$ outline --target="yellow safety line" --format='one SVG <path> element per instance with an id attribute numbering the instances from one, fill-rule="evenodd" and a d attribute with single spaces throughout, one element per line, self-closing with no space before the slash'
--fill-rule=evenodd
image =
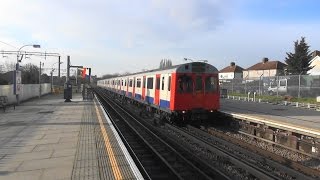
<path id="1" fill-rule="evenodd" d="M 101 118 L 99 110 L 96 104 L 96 102 L 94 102 L 97 114 L 98 119 L 100 124 L 101 132 L 102 132 L 105 143 L 105 146 L 110 159 L 112 170 L 115 178 L 118 179 L 122 179 L 122 176 L 116 159 L 114 155 L 114 153 L 109 140 L 108 133 L 107 135 L 106 130 L 103 124 L 103 122 Z"/>

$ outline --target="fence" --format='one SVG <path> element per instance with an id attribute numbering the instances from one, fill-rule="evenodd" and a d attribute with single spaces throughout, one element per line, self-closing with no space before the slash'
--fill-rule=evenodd
<path id="1" fill-rule="evenodd" d="M 259 95 L 288 95 L 294 97 L 307 97 L 314 98 L 320 95 L 320 76 L 302 75 L 294 75 L 290 76 L 281 76 L 267 77 L 244 79 L 240 79 L 220 80 L 220 88 L 225 89 L 230 93 L 237 93 L 246 94 L 249 92 L 253 93 L 254 92 Z"/>
<path id="2" fill-rule="evenodd" d="M 31 98 L 40 96 L 39 95 L 39 90 L 40 92 L 39 84 L 24 84 L 23 83 L 21 92 L 19 96 L 20 97 L 20 101 L 24 101 Z M 0 96 L 7 96 L 8 98 L 9 103 L 7 104 L 11 104 L 16 103 L 16 97 L 13 93 L 13 85 L 0 85 Z M 41 84 L 41 95 L 43 95 L 47 94 L 51 92 L 51 88 L 49 83 L 44 83 L 46 84 Z"/>

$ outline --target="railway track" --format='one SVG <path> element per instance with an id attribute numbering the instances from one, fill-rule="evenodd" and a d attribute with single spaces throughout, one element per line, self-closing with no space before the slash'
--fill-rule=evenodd
<path id="1" fill-rule="evenodd" d="M 138 165 L 140 170 L 144 171 L 145 178 L 150 179 L 228 179 L 226 176 L 218 172 L 215 172 L 213 168 L 202 169 L 194 164 L 183 155 L 156 134 L 134 117 L 116 103 L 112 101 L 107 93 L 96 88 L 96 94 L 104 106 L 105 109 L 108 109 L 108 114 L 113 122 L 117 130 L 121 130 L 120 136 L 125 140 L 125 144 Z"/>
<path id="2" fill-rule="evenodd" d="M 221 138 L 213 137 L 208 133 L 190 126 L 183 128 L 175 127 L 168 124 L 161 128 L 156 128 L 151 125 L 150 121 L 146 121 L 145 125 L 148 130 L 153 128 L 153 132 L 158 131 L 162 131 L 162 135 L 158 134 L 156 136 L 162 137 L 170 144 L 176 144 L 173 148 L 177 149 L 175 152 L 185 157 L 189 156 L 189 159 L 194 159 L 192 164 L 192 160 L 189 161 L 191 169 L 195 167 L 201 167 L 202 169 L 206 169 L 203 164 L 208 167 L 209 166 L 215 170 L 214 175 L 207 175 L 211 172 L 203 172 L 204 176 L 204 179 L 213 177 L 218 173 L 220 178 L 231 179 L 312 179 L 312 178 L 281 164 L 268 159 L 268 157 L 259 156 L 253 152 L 248 151 L 237 145 L 223 141 Z M 130 113 L 118 105 L 121 103 L 109 102 L 110 109 L 111 108 L 117 107 L 118 114 L 123 115 L 122 119 L 129 119 L 128 124 L 131 124 L 134 120 L 138 124 L 144 120 L 135 117 L 133 108 L 127 106 L 126 108 L 130 109 Z M 168 160 L 164 163 L 164 169 L 169 169 L 172 175 L 182 179 L 193 179 L 189 177 L 197 177 L 197 179 L 203 179 L 198 176 L 184 175 L 186 176 L 177 176 L 177 174 L 174 170 L 176 168 L 168 167 L 176 162 Z M 165 151 L 161 149 L 157 151 L 157 144 L 153 150 L 153 154 L 159 154 L 154 152 Z M 149 167 L 146 163 L 141 163 L 142 167 L 147 168 Z M 145 151 L 146 146 L 140 146 L 141 151 Z M 107 94 L 104 92 L 104 98 L 109 99 Z M 164 158 L 157 158 L 162 160 L 170 157 L 161 156 Z M 154 138 L 146 141 L 155 142 Z M 129 140 L 130 142 L 133 136 L 129 135 Z M 136 131 L 141 132 L 141 129 L 137 128 Z M 148 143 L 152 148 L 153 144 Z M 155 158 L 150 155 L 151 159 Z M 136 128 L 133 124 L 132 128 Z M 121 126 L 121 128 L 125 128 L 125 126 Z M 198 164 L 194 162 L 198 160 Z M 146 170 L 147 172 L 151 172 L 150 170 Z M 151 175 L 155 173 L 147 173 Z M 182 143 L 184 140 L 186 143 Z M 134 148 L 137 145 L 133 145 Z M 191 146 L 188 149 L 187 146 Z M 182 151 L 185 151 L 183 155 Z"/>
<path id="3" fill-rule="evenodd" d="M 269 158 L 271 154 L 264 156 L 257 154 L 258 150 L 256 148 L 255 150 L 243 148 L 242 146 L 239 146 L 240 142 L 236 143 L 228 139 L 225 140 L 220 137 L 222 136 L 208 136 L 208 133 L 201 130 L 197 128 L 191 126 L 187 126 L 187 127 L 183 129 L 175 127 L 169 127 L 172 128 L 176 128 L 175 132 L 176 131 L 181 131 L 182 134 L 189 136 L 195 139 L 200 144 L 205 144 L 202 146 L 208 146 L 215 147 L 223 152 L 225 157 L 234 157 L 234 160 L 228 158 L 227 160 L 232 162 L 232 164 L 243 167 L 250 170 L 250 173 L 252 173 L 260 179 L 266 179 L 267 177 L 260 176 L 260 173 L 263 173 L 274 179 L 313 179 L 313 177 L 308 176 L 300 172 L 288 167 L 287 164 L 279 163 L 274 161 Z"/>

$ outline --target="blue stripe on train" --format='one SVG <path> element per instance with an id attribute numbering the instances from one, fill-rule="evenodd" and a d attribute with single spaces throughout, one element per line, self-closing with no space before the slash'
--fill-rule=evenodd
<path id="1" fill-rule="evenodd" d="M 155 103 L 154 102 L 154 98 L 149 96 L 146 96 L 146 101 L 151 104 Z"/>
<path id="2" fill-rule="evenodd" d="M 142 96 L 139 94 L 135 94 L 135 98 L 139 100 L 141 100 Z"/>
<path id="3" fill-rule="evenodd" d="M 160 99 L 160 107 L 166 108 L 170 108 L 170 101 Z"/>
<path id="4" fill-rule="evenodd" d="M 132 97 L 132 92 L 128 92 L 128 97 Z"/>

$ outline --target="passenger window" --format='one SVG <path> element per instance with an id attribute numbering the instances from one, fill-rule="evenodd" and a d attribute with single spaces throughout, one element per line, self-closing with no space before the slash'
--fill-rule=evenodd
<path id="1" fill-rule="evenodd" d="M 143 77 L 143 88 L 145 88 L 146 84 L 146 79 L 147 78 Z"/>
<path id="2" fill-rule="evenodd" d="M 129 80 L 129 87 L 133 87 L 132 86 L 133 81 L 131 80 Z"/>
<path id="3" fill-rule="evenodd" d="M 137 87 L 140 88 L 141 86 L 141 79 L 137 79 Z"/>
<path id="4" fill-rule="evenodd" d="M 160 88 L 160 77 L 157 77 L 156 80 L 156 89 L 159 90 Z"/>
<path id="5" fill-rule="evenodd" d="M 202 89 L 202 77 L 201 76 L 197 76 L 196 79 L 196 85 L 195 90 L 197 91 L 201 91 Z"/>
<path id="6" fill-rule="evenodd" d="M 171 87 L 171 76 L 169 76 L 168 81 L 168 91 L 170 91 Z"/>
<path id="7" fill-rule="evenodd" d="M 125 80 L 125 86 L 127 86 L 127 80 Z"/>
<path id="8" fill-rule="evenodd" d="M 216 89 L 217 83 L 216 85 L 214 77 L 206 77 L 205 82 L 205 91 L 208 92 L 212 92 L 216 91 L 217 87 Z"/>
<path id="9" fill-rule="evenodd" d="M 281 80 L 280 82 L 280 86 L 286 86 L 286 81 L 285 80 Z"/>
<path id="10" fill-rule="evenodd" d="M 162 79 L 162 84 L 161 89 L 164 90 L 164 82 L 165 78 L 163 76 Z"/>
<path id="11" fill-rule="evenodd" d="M 153 89 L 153 78 L 147 78 L 147 89 Z"/>

